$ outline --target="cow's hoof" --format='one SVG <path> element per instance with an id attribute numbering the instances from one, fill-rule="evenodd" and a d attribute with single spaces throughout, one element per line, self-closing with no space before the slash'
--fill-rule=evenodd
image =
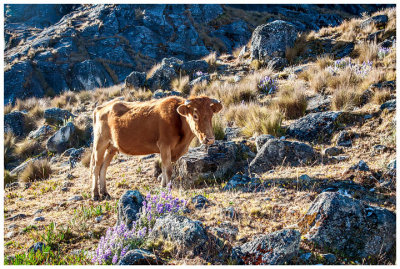
<path id="1" fill-rule="evenodd" d="M 110 194 L 106 193 L 104 194 L 103 195 L 103 199 L 106 200 L 111 200 L 112 198 Z"/>
<path id="2" fill-rule="evenodd" d="M 99 201 L 100 199 L 99 195 L 94 195 L 93 197 L 93 201 Z"/>

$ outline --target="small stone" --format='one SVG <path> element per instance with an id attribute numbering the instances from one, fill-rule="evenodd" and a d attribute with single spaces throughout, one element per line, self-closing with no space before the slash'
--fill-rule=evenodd
<path id="1" fill-rule="evenodd" d="M 391 169 L 396 169 L 396 159 L 392 159 L 394 160 L 390 161 L 387 167 L 388 169 L 393 170 Z"/>
<path id="2" fill-rule="evenodd" d="M 369 171 L 369 168 L 366 162 L 362 160 L 360 160 L 359 163 L 354 165 L 349 168 L 351 170 L 367 171 Z"/>
<path id="3" fill-rule="evenodd" d="M 141 158 L 141 160 L 145 160 L 153 158 L 157 155 L 155 154 L 152 154 L 145 156 Z"/>
<path id="4" fill-rule="evenodd" d="M 351 147 L 352 146 L 351 135 L 349 132 L 345 131 L 341 131 L 339 134 L 337 141 L 337 146 L 347 147 Z"/>
<path id="5" fill-rule="evenodd" d="M 95 219 L 96 222 L 99 223 L 100 223 L 103 218 L 103 215 L 99 215 L 101 216 L 97 216 Z"/>
<path id="6" fill-rule="evenodd" d="M 5 236 L 5 239 L 9 239 L 15 236 L 15 232 L 13 231 L 8 232 Z"/>
<path id="7" fill-rule="evenodd" d="M 332 156 L 332 160 L 339 161 L 337 162 L 343 161 L 349 159 L 349 156 L 347 155 L 342 155 L 340 156 Z"/>
<path id="8" fill-rule="evenodd" d="M 39 214 L 43 212 L 43 209 L 39 209 L 33 213 L 35 214 L 33 215 Z"/>
<path id="9" fill-rule="evenodd" d="M 200 209 L 204 208 L 209 204 L 209 200 L 205 197 L 201 195 L 196 195 L 198 196 L 193 197 L 191 201 L 194 205 L 194 206 L 196 209 Z"/>
<path id="10" fill-rule="evenodd" d="M 70 189 L 67 187 L 62 187 L 61 190 L 62 192 L 66 192 Z"/>
<path id="11" fill-rule="evenodd" d="M 311 257 L 312 253 L 305 253 L 301 255 L 300 254 L 300 259 L 304 261 L 308 261 Z"/>
<path id="12" fill-rule="evenodd" d="M 20 186 L 18 182 L 14 182 L 12 183 L 6 184 L 6 188 L 15 189 L 19 188 Z"/>
<path id="13" fill-rule="evenodd" d="M 40 251 L 44 251 L 42 250 L 44 249 L 46 245 L 42 242 L 38 242 L 32 245 L 32 246 L 28 248 L 27 252 L 29 253 L 32 249 L 34 253 L 35 253 L 40 250 Z"/>
<path id="14" fill-rule="evenodd" d="M 66 179 L 70 180 L 76 178 L 75 176 L 69 173 L 68 173 L 66 177 Z"/>
<path id="15" fill-rule="evenodd" d="M 8 229 L 15 229 L 19 226 L 16 224 L 12 224 L 8 226 Z"/>
<path id="16" fill-rule="evenodd" d="M 14 216 L 7 219 L 5 220 L 12 221 L 20 219 L 23 219 L 27 217 L 25 214 L 18 214 Z"/>
<path id="17" fill-rule="evenodd" d="M 221 213 L 226 216 L 227 216 L 232 219 L 238 218 L 238 214 L 234 208 L 234 207 L 231 206 L 226 208 L 221 209 Z"/>
<path id="18" fill-rule="evenodd" d="M 300 176 L 299 179 L 303 181 L 310 182 L 312 180 L 308 175 L 304 174 Z"/>
<path id="19" fill-rule="evenodd" d="M 41 216 L 37 217 L 33 220 L 36 222 L 46 221 L 45 220 L 45 218 Z"/>
<path id="20" fill-rule="evenodd" d="M 328 253 L 329 254 L 324 254 L 322 255 L 327 262 L 331 264 L 335 263 L 336 259 L 336 256 L 334 254 Z"/>
<path id="21" fill-rule="evenodd" d="M 342 153 L 343 153 L 343 149 L 336 147 L 328 147 L 330 148 L 326 148 L 323 152 L 324 155 L 327 156 L 336 156 Z"/>
<path id="22" fill-rule="evenodd" d="M 83 200 L 83 197 L 79 195 L 78 196 L 74 196 L 68 199 L 68 201 L 79 201 Z"/>

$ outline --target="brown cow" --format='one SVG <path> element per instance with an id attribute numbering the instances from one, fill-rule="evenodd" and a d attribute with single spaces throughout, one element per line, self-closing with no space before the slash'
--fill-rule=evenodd
<path id="1" fill-rule="evenodd" d="M 195 136 L 204 144 L 213 144 L 215 139 L 212 127 L 212 115 L 222 110 L 222 104 L 216 100 L 203 96 L 190 98 L 186 100 L 180 97 L 172 97 L 144 102 L 129 102 L 114 100 L 97 107 L 93 113 L 94 137 L 90 168 L 90 177 L 92 177 L 92 192 L 94 201 L 99 199 L 99 186 L 103 198 L 110 198 L 106 188 L 106 171 L 114 155 L 118 152 L 130 155 L 145 155 L 160 152 L 162 163 L 161 183 L 164 188 L 170 180 L 172 173 L 172 164 L 188 151 L 188 147 Z"/>

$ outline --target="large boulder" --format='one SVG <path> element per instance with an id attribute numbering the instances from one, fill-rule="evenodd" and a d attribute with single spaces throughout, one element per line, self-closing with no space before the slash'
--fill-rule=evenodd
<path id="1" fill-rule="evenodd" d="M 192 75 L 197 72 L 207 73 L 208 71 L 209 66 L 207 62 L 203 60 L 192 60 L 194 61 L 190 61 L 184 62 L 181 66 L 181 70 L 182 70 L 184 74 L 189 74 L 190 76 L 194 76 Z"/>
<path id="2" fill-rule="evenodd" d="M 383 27 L 387 24 L 388 20 L 388 16 L 383 14 L 384 15 L 380 15 L 374 16 L 364 21 L 360 24 L 360 28 L 364 29 L 365 28 L 366 28 L 372 24 L 373 24 L 378 28 Z"/>
<path id="3" fill-rule="evenodd" d="M 72 113 L 67 110 L 66 110 L 59 108 L 49 108 L 44 111 L 44 117 L 46 122 L 52 124 L 61 124 L 71 118 L 75 118 L 75 117 Z"/>
<path id="4" fill-rule="evenodd" d="M 25 113 L 24 113 L 20 111 L 14 111 L 5 115 L 4 116 L 4 132 L 10 132 L 14 134 L 16 136 L 22 136 L 26 133 L 25 122 L 26 118 Z"/>
<path id="5" fill-rule="evenodd" d="M 146 73 L 144 72 L 140 72 L 134 71 L 128 75 L 125 80 L 125 87 L 128 88 L 140 88 L 144 86 L 146 81 Z"/>
<path id="6" fill-rule="evenodd" d="M 118 202 L 118 217 L 116 226 L 117 225 L 121 225 L 119 224 L 123 223 L 130 229 L 132 229 L 132 224 L 139 218 L 139 214 L 143 205 L 144 198 L 138 190 L 127 190 L 123 195 Z"/>
<path id="7" fill-rule="evenodd" d="M 238 158 L 240 147 L 233 142 L 227 142 L 217 141 L 212 145 L 208 146 L 204 145 L 196 148 L 189 149 L 188 153 L 181 157 L 177 162 L 174 169 L 174 175 L 181 179 L 181 184 L 185 187 L 191 187 L 200 183 L 204 180 L 211 178 L 221 178 L 235 171 L 238 167 Z"/>
<path id="8" fill-rule="evenodd" d="M 271 139 L 273 139 L 277 138 L 271 135 L 266 134 L 262 134 L 262 135 L 257 136 L 255 140 L 255 141 L 257 152 L 259 152 L 261 148 L 267 141 Z"/>
<path id="9" fill-rule="evenodd" d="M 72 122 L 68 122 L 65 126 L 61 128 L 52 136 L 47 140 L 46 146 L 47 150 L 52 151 L 50 152 L 62 153 L 72 145 L 73 136 L 75 131 L 75 127 L 73 123 Z"/>
<path id="10" fill-rule="evenodd" d="M 35 139 L 43 137 L 47 135 L 53 131 L 52 127 L 49 127 L 51 126 L 45 124 L 36 129 L 37 130 L 32 131 L 28 134 L 28 138 L 33 139 Z"/>
<path id="11" fill-rule="evenodd" d="M 298 255 L 300 243 L 300 234 L 297 230 L 285 229 L 259 237 L 254 240 L 244 244 L 241 246 L 233 248 L 232 253 L 232 258 L 237 264 L 256 265 L 281 265 L 290 263 L 291 260 Z"/>
<path id="12" fill-rule="evenodd" d="M 338 130 L 338 128 L 341 124 L 352 123 L 359 121 L 362 117 L 355 114 L 345 112 L 337 111 L 330 111 L 326 112 L 322 112 L 312 113 L 305 116 L 297 120 L 291 124 L 289 126 L 286 133 L 288 136 L 293 137 L 302 141 L 315 142 L 328 142 L 332 136 L 334 132 Z"/>
<path id="13" fill-rule="evenodd" d="M 183 63 L 184 62 L 176 58 L 172 57 L 173 58 L 164 58 L 161 63 L 159 67 L 154 71 L 148 79 L 147 82 L 148 87 L 152 90 L 155 90 L 160 88 L 164 90 L 169 90 L 171 89 L 170 84 L 173 79 L 178 77 L 179 71 Z"/>
<path id="14" fill-rule="evenodd" d="M 250 171 L 256 173 L 262 173 L 267 171 L 278 165 L 285 165 L 296 166 L 308 163 L 313 160 L 317 156 L 312 147 L 306 144 L 295 141 L 294 142 L 285 140 L 274 139 L 270 139 L 264 144 L 258 152 L 256 156 L 252 161 L 249 166 Z"/>
<path id="15" fill-rule="evenodd" d="M 153 228 L 148 238 L 151 241 L 155 241 L 159 239 L 168 240 L 172 241 L 176 245 L 177 249 L 182 256 L 194 256 L 199 255 L 205 250 L 208 241 L 208 237 L 206 232 L 201 222 L 192 220 L 184 216 L 177 215 L 173 214 L 168 214 L 157 219 Z"/>
<path id="16" fill-rule="evenodd" d="M 336 192 L 324 192 L 319 194 L 299 224 L 306 239 L 314 243 L 319 247 L 325 250 L 329 250 L 342 253 L 350 257 L 365 258 L 369 256 L 376 256 L 389 252 L 395 243 L 396 237 L 396 215 L 387 209 L 367 205 L 360 201 L 340 194 Z"/>
<path id="17" fill-rule="evenodd" d="M 297 37 L 298 32 L 294 24 L 281 20 L 277 20 L 270 23 L 264 24 L 257 27 L 252 34 L 250 51 L 251 55 L 251 59 L 263 60 L 266 61 L 274 57 L 285 57 L 285 53 L 286 47 L 292 47 Z"/>

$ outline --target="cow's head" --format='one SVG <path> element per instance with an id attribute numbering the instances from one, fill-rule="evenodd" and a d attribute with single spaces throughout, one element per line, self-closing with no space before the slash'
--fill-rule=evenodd
<path id="1" fill-rule="evenodd" d="M 181 115 L 185 117 L 192 131 L 197 137 L 201 143 L 206 144 L 213 144 L 215 140 L 212 125 L 212 118 L 213 114 L 219 112 L 223 107 L 220 101 L 206 97 L 194 97 L 186 100 L 184 104 L 180 105 L 177 109 L 177 112 Z"/>

